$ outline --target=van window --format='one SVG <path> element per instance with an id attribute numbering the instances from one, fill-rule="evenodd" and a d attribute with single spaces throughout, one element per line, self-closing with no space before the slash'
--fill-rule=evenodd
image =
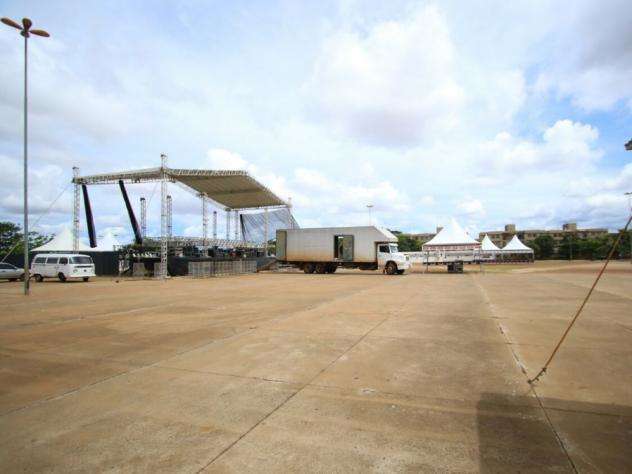
<path id="1" fill-rule="evenodd" d="M 59 260 L 59 264 L 64 265 L 68 264 L 68 258 L 66 257 L 61 257 Z"/>
<path id="2" fill-rule="evenodd" d="M 38 257 L 34 259 L 34 263 L 39 264 L 44 264 L 46 259 L 44 258 L 46 257 Z"/>
<path id="3" fill-rule="evenodd" d="M 46 263 L 49 264 L 58 264 L 59 258 L 60 257 L 48 257 Z"/>
<path id="4" fill-rule="evenodd" d="M 90 256 L 75 256 L 71 258 L 71 262 L 75 264 L 91 264 L 93 263 Z"/>
<path id="5" fill-rule="evenodd" d="M 384 253 L 390 253 L 389 249 L 389 245 L 379 245 L 379 252 Z"/>

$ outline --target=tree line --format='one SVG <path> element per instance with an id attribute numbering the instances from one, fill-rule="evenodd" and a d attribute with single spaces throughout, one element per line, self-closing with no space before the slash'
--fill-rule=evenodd
<path id="1" fill-rule="evenodd" d="M 21 255 L 24 251 L 24 235 L 20 225 L 7 221 L 0 221 L 0 259 L 4 258 L 9 252 L 14 255 Z M 32 231 L 29 231 L 28 241 L 30 249 L 43 245 L 51 240 L 52 236 Z"/>
<path id="2" fill-rule="evenodd" d="M 535 259 L 584 259 L 591 260 L 607 258 L 609 252 L 619 233 L 609 233 L 609 234 L 592 238 L 581 238 L 570 234 L 563 237 L 561 241 L 557 244 L 553 238 L 549 235 L 541 235 L 530 241 L 525 242 L 526 245 L 534 249 Z M 618 247 L 614 254 L 614 258 L 630 258 L 630 232 L 626 232 L 622 237 Z"/>
<path id="3" fill-rule="evenodd" d="M 614 233 L 592 238 L 581 238 L 571 235 L 567 235 L 558 243 L 549 235 L 541 235 L 532 240 L 524 242 L 528 247 L 532 248 L 536 259 L 585 259 L 590 260 L 606 258 L 611 247 L 617 237 L 618 233 Z M 419 241 L 406 234 L 397 234 L 399 250 L 405 252 L 414 251 L 421 251 L 422 245 Z M 630 232 L 626 232 L 622 237 L 614 258 L 630 258 Z"/>

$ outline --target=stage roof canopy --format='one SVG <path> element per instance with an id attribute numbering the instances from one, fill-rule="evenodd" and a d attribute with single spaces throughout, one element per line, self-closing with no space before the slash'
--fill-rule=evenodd
<path id="1" fill-rule="evenodd" d="M 267 207 L 285 206 L 289 204 L 283 200 L 245 171 L 231 170 L 212 170 L 164 168 L 164 172 L 170 182 L 177 182 L 200 194 L 206 194 L 208 198 L 229 209 L 247 209 Z M 114 184 L 121 180 L 127 183 L 136 183 L 160 181 L 162 177 L 163 168 L 157 167 L 132 171 L 84 176 L 73 179 L 73 183 L 90 185 L 97 184 Z"/>

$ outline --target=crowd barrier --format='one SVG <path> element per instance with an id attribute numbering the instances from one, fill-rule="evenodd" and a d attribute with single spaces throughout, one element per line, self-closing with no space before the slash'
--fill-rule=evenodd
<path id="1" fill-rule="evenodd" d="M 256 260 L 239 260 L 235 261 L 212 261 L 190 262 L 188 264 L 188 276 L 194 278 L 204 278 L 216 276 L 234 275 L 248 273 L 256 273 L 257 269 L 257 264 Z"/>

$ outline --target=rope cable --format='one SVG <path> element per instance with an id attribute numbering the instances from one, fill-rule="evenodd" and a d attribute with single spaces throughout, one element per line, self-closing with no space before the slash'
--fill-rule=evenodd
<path id="1" fill-rule="evenodd" d="M 67 190 L 69 186 L 74 183 L 70 182 L 66 186 L 56 198 L 52 202 L 46 210 L 41 214 L 39 216 L 32 225 L 33 228 L 35 228 L 39 222 L 52 208 L 55 204 Z M 5 261 L 5 259 L 22 243 L 19 239 L 10 250 L 5 254 L 0 263 Z"/>
<path id="2" fill-rule="evenodd" d="M 597 284 L 601 278 L 605 270 L 620 242 L 622 237 L 627 231 L 632 219 L 632 214 L 624 227 L 619 233 L 611 248 L 607 258 L 605 262 L 579 308 L 576 312 L 570 323 L 562 335 L 545 364 L 536 376 L 532 379 L 528 380 L 529 385 L 537 382 L 542 375 L 545 374 L 547 369 L 573 326 L 584 308 Z"/>

